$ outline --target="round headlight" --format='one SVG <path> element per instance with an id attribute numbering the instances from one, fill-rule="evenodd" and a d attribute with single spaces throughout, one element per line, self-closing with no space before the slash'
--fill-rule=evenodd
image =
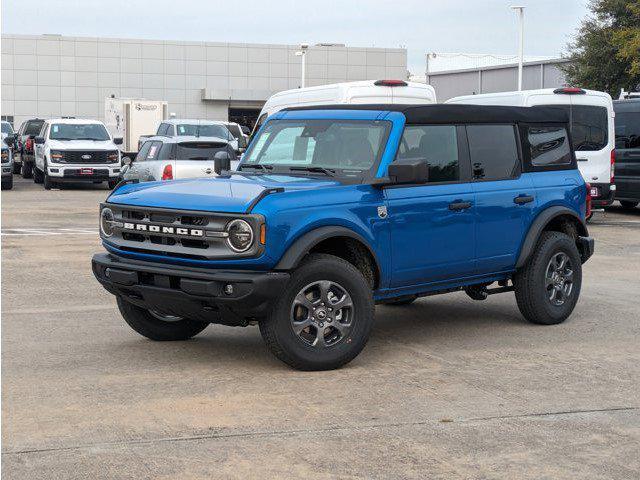
<path id="1" fill-rule="evenodd" d="M 226 227 L 226 230 L 229 235 L 227 239 L 227 242 L 231 249 L 237 252 L 243 252 L 249 249 L 253 242 L 254 233 L 249 223 L 241 219 L 236 219 L 229 222 Z"/>
<path id="2" fill-rule="evenodd" d="M 106 237 L 110 237 L 113 233 L 113 226 L 115 219 L 113 212 L 108 208 L 103 208 L 100 214 L 100 229 L 102 234 Z"/>

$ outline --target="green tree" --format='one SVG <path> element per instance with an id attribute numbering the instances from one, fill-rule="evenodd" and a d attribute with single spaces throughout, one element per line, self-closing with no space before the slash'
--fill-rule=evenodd
<path id="1" fill-rule="evenodd" d="M 627 90 L 636 90 L 640 88 L 640 0 L 591 0 L 590 5 L 591 13 L 583 22 L 575 38 L 568 46 L 570 54 L 566 57 L 571 61 L 562 67 L 570 84 L 582 87 L 609 92 L 616 99 L 622 87 Z"/>

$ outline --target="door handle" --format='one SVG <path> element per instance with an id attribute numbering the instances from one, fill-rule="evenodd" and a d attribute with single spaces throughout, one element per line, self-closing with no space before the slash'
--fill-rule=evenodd
<path id="1" fill-rule="evenodd" d="M 470 208 L 472 206 L 471 202 L 465 201 L 455 201 L 449 204 L 449 210 L 458 211 Z"/>
<path id="2" fill-rule="evenodd" d="M 520 195 L 516 197 L 515 197 L 513 201 L 517 204 L 519 205 L 529 203 L 534 201 L 534 197 L 529 195 Z"/>
<path id="3" fill-rule="evenodd" d="M 577 161 L 580 162 L 585 162 L 589 160 L 586 158 L 577 158 Z"/>

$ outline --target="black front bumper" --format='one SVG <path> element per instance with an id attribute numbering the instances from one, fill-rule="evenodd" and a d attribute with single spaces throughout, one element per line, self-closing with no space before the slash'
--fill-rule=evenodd
<path id="1" fill-rule="evenodd" d="M 209 322 L 230 325 L 247 325 L 252 321 L 265 317 L 269 312 L 273 303 L 282 292 L 289 277 L 289 273 L 279 272 L 264 272 L 233 270 L 218 270 L 183 267 L 129 259 L 106 253 L 93 255 L 92 266 L 95 277 L 108 291 L 139 307 L 171 315 Z"/>

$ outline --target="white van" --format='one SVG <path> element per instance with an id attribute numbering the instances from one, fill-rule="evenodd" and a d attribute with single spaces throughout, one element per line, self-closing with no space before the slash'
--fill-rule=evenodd
<path id="1" fill-rule="evenodd" d="M 282 91 L 271 96 L 266 102 L 261 111 L 253 131 L 255 133 L 269 116 L 285 108 L 303 106 L 349 104 L 433 104 L 437 102 L 434 88 L 429 85 L 401 80 L 367 80 L 332 84 Z"/>
<path id="2" fill-rule="evenodd" d="M 609 205 L 613 202 L 615 191 L 614 177 L 615 139 L 613 103 L 610 95 L 604 92 L 571 87 L 554 89 L 544 89 L 461 96 L 450 99 L 444 103 L 491 105 L 532 106 L 540 105 L 557 106 L 567 109 L 570 117 L 572 138 L 579 168 L 586 182 L 591 185 L 592 205 L 597 208 Z"/>

